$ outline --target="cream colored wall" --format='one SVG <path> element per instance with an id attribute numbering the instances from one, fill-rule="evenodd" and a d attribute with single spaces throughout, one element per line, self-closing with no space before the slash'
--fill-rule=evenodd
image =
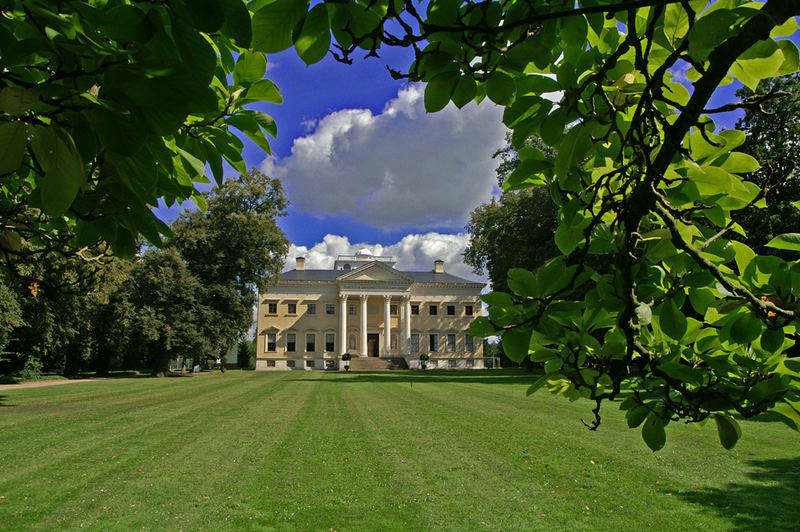
<path id="1" fill-rule="evenodd" d="M 339 322 L 340 307 L 336 283 L 315 283 L 303 285 L 278 285 L 259 297 L 257 328 L 257 367 L 265 365 L 259 359 L 281 358 L 310 359 L 334 358 L 340 355 Z M 466 337 L 471 320 L 480 315 L 481 305 L 478 290 L 473 287 L 439 287 L 432 285 L 411 285 L 410 304 L 420 304 L 420 315 L 411 315 L 411 333 L 420 335 L 420 352 L 439 357 L 483 357 L 482 338 L 475 338 L 475 351 L 467 352 Z M 368 300 L 367 328 L 369 333 L 379 333 L 381 341 L 380 353 L 384 353 L 384 296 L 372 295 Z M 354 334 L 356 341 L 355 353 L 362 353 L 360 326 L 361 301 L 358 296 L 349 296 L 347 302 L 346 313 L 350 304 L 356 304 L 356 315 L 347 314 L 346 323 L 348 352 L 350 334 Z M 397 348 L 391 354 L 402 355 L 402 324 L 403 302 L 400 297 L 393 297 L 390 304 L 397 305 L 397 315 L 390 316 L 391 334 L 397 336 Z M 265 352 L 267 332 L 277 333 L 277 343 L 275 352 Z M 312 331 L 316 336 L 316 349 L 312 352 L 305 351 L 305 334 Z M 296 352 L 286 352 L 286 332 L 294 332 L 296 336 Z M 325 332 L 335 333 L 334 352 L 324 352 Z M 428 335 L 433 332 L 439 334 L 439 348 L 435 353 L 429 350 Z M 456 352 L 447 352 L 447 333 L 456 334 Z M 296 302 L 297 314 L 289 315 L 288 302 Z M 307 312 L 308 303 L 316 303 L 316 314 L 310 316 Z M 447 304 L 453 304 L 456 308 L 455 316 L 447 316 Z M 268 314 L 269 302 L 277 302 L 277 313 Z M 466 304 L 473 305 L 473 315 L 468 317 L 463 309 Z M 334 315 L 326 315 L 325 304 L 334 304 Z M 438 311 L 436 317 L 429 314 L 429 304 L 436 304 Z"/>

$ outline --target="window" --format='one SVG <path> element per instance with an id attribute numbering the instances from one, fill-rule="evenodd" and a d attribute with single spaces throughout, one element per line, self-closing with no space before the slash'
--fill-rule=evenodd
<path id="1" fill-rule="evenodd" d="M 266 333 L 265 350 L 267 352 L 276 352 L 276 333 Z"/>
<path id="2" fill-rule="evenodd" d="M 411 353 L 419 353 L 420 347 L 419 343 L 420 339 L 419 334 L 411 334 L 410 341 L 410 349 Z"/>
<path id="3" fill-rule="evenodd" d="M 475 367 L 474 366 L 474 362 L 476 362 L 472 359 L 468 359 L 464 362 L 466 362 L 466 367 L 471 368 Z"/>
<path id="4" fill-rule="evenodd" d="M 452 360 L 448 360 L 448 367 L 452 368 L 456 368 L 458 365 L 458 361 L 454 359 L 450 359 Z"/>
<path id="5" fill-rule="evenodd" d="M 437 315 L 438 311 L 438 308 L 436 304 L 432 304 L 430 305 L 429 306 L 429 315 L 434 316 L 432 315 Z"/>
<path id="6" fill-rule="evenodd" d="M 434 352 L 438 351 L 438 334 L 434 333 L 430 334 L 429 335 L 429 351 Z"/>
<path id="7" fill-rule="evenodd" d="M 287 368 L 295 368 L 295 361 L 293 360 L 287 360 L 286 363 Z"/>
<path id="8" fill-rule="evenodd" d="M 348 339 L 348 348 L 351 352 L 356 350 L 356 336 L 353 334 L 351 334 Z"/>
<path id="9" fill-rule="evenodd" d="M 312 315 L 316 313 L 316 304 L 314 303 L 308 303 L 307 306 L 307 314 Z"/>
<path id="10" fill-rule="evenodd" d="M 391 337 L 390 344 L 390 349 L 395 350 L 397 349 L 398 340 L 396 335 L 392 335 Z"/>
<path id="11" fill-rule="evenodd" d="M 275 367 L 276 365 L 276 361 L 274 360 L 267 360 L 267 367 Z"/>
<path id="12" fill-rule="evenodd" d="M 277 303 L 273 302 L 269 302 L 271 303 L 268 303 L 268 313 L 271 314 L 276 314 L 277 312 Z"/>
<path id="13" fill-rule="evenodd" d="M 306 360 L 305 362 L 305 366 L 308 368 L 315 368 L 315 361 L 313 360 Z"/>
<path id="14" fill-rule="evenodd" d="M 326 304 L 326 314 L 331 315 L 335 314 L 335 304 Z"/>
<path id="15" fill-rule="evenodd" d="M 398 308 L 396 304 L 392 304 L 391 306 L 390 304 L 390 315 L 397 315 Z"/>
<path id="16" fill-rule="evenodd" d="M 452 353 L 456 351 L 456 335 L 454 334 L 447 334 L 447 351 Z"/>
<path id="17" fill-rule="evenodd" d="M 296 352 L 296 333 L 286 333 L 286 352 Z"/>
<path id="18" fill-rule="evenodd" d="M 474 315 L 473 314 L 473 305 L 465 305 L 465 315 L 470 316 Z"/>
<path id="19" fill-rule="evenodd" d="M 325 336 L 325 351 L 328 352 L 333 352 L 335 349 L 335 334 L 333 333 L 326 333 Z"/>
<path id="20" fill-rule="evenodd" d="M 352 303 L 348 305 L 348 314 L 351 315 L 357 315 L 357 305 Z"/>
<path id="21" fill-rule="evenodd" d="M 447 315 L 450 316 L 455 316 L 455 305 L 447 305 L 446 310 Z"/>
<path id="22" fill-rule="evenodd" d="M 314 352 L 315 350 L 315 334 L 313 333 L 307 333 L 306 336 L 306 351 L 309 352 Z"/>
<path id="23" fill-rule="evenodd" d="M 475 346 L 474 337 L 466 333 L 465 337 L 466 349 L 470 352 L 474 352 L 475 350 Z"/>
<path id="24" fill-rule="evenodd" d="M 419 304 L 411 304 L 411 314 L 414 315 L 419 315 Z"/>
<path id="25" fill-rule="evenodd" d="M 325 367 L 327 370 L 331 370 L 336 369 L 336 361 L 334 360 L 329 360 L 325 361 Z"/>
<path id="26" fill-rule="evenodd" d="M 297 309 L 296 308 L 296 303 L 288 303 L 287 306 L 287 310 L 288 314 L 296 314 Z"/>

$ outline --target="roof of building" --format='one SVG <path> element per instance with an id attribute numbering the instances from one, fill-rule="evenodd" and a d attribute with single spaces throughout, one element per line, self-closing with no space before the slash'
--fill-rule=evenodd
<path id="1" fill-rule="evenodd" d="M 297 269 L 281 273 L 280 279 L 283 281 L 334 281 L 340 276 L 348 272 L 344 272 L 340 270 L 316 269 L 295 270 Z M 397 270 L 419 283 L 445 283 L 460 284 L 467 283 L 471 284 L 482 285 L 483 283 L 471 281 L 447 273 L 425 272 L 414 272 Z"/>

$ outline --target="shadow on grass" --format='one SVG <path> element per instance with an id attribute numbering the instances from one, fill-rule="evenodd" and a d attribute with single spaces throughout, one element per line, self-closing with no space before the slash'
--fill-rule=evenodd
<path id="1" fill-rule="evenodd" d="M 351 371 L 347 373 L 332 373 L 342 378 L 304 377 L 295 380 L 302 381 L 324 382 L 333 384 L 374 383 L 406 383 L 410 381 L 417 383 L 431 383 L 448 382 L 494 384 L 518 384 L 523 385 L 533 383 L 540 377 L 539 373 L 511 370 L 472 370 L 468 371 L 446 370 L 413 371 L 409 370 L 397 370 L 384 372 L 365 372 Z"/>
<path id="2" fill-rule="evenodd" d="M 800 526 L 800 507 L 797 503 L 797 495 L 800 491 L 800 458 L 789 459 L 753 460 L 747 462 L 751 469 L 746 475 L 756 483 L 731 483 L 722 488 L 706 488 L 675 495 L 691 503 L 700 505 L 708 512 L 714 512 L 729 520 L 733 526 L 732 530 L 798 530 Z"/>
<path id="3" fill-rule="evenodd" d="M 0 395 L 0 408 L 6 407 L 10 407 L 13 405 L 7 404 L 7 396 L 3 395 Z"/>

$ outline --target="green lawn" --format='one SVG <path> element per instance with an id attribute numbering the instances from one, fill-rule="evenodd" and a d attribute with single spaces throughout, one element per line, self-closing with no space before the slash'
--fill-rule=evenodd
<path id="1" fill-rule="evenodd" d="M 691 426 L 669 425 L 666 449 L 653 455 L 636 432 L 628 430 L 618 410 L 606 407 L 600 431 L 588 432 L 579 419 L 590 416 L 589 403 L 571 403 L 542 391 L 527 399 L 523 394 L 533 376 L 512 372 L 461 372 L 333 374 L 318 372 L 233 372 L 181 378 L 129 378 L 0 392 L 0 530 L 96 529 L 197 530 L 427 530 L 431 529 L 482 530 L 790 530 L 800 524 L 800 436 L 779 423 L 766 421 L 742 422 L 744 437 L 732 452 L 721 449 L 712 424 L 701 431 Z"/>

